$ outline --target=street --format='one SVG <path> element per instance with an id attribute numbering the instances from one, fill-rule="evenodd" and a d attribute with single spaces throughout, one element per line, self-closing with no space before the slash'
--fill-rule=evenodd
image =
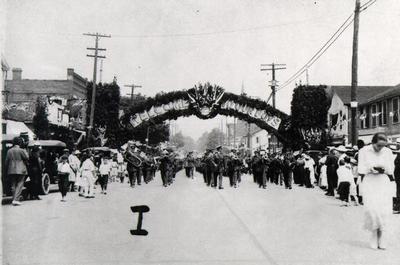
<path id="1" fill-rule="evenodd" d="M 21 207 L 3 205 L 3 264 L 12 265 L 58 264 L 62 265 L 97 264 L 300 264 L 400 264 L 400 215 L 391 215 L 390 220 L 393 229 L 388 250 L 373 250 L 368 247 L 368 234 L 362 229 L 363 219 L 362 207 L 341 207 L 339 201 L 325 196 L 320 188 L 306 189 L 295 186 L 293 190 L 286 190 L 281 186 L 269 184 L 266 190 L 258 188 L 247 175 L 238 189 L 229 188 L 225 177 L 225 190 L 215 190 L 205 186 L 201 177 L 197 172 L 195 180 L 187 179 L 181 170 L 172 186 L 163 189 L 158 173 L 154 182 L 131 189 L 128 184 L 110 183 L 108 195 L 99 194 L 98 187 L 95 199 L 86 199 L 78 196 L 77 192 L 67 194 L 67 203 L 60 202 L 60 193 L 52 193 L 43 197 L 42 201 L 25 201 Z M 143 228 L 149 232 L 148 236 L 132 236 L 129 231 L 136 228 L 137 216 L 129 208 L 136 205 L 148 205 L 151 211 L 143 214 Z"/>

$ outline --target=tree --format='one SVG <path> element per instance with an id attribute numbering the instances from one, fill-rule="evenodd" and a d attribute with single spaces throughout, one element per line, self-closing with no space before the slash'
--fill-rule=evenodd
<path id="1" fill-rule="evenodd" d="M 169 142 L 173 145 L 175 145 L 177 148 L 182 149 L 188 152 L 189 151 L 193 151 L 195 148 L 195 141 L 190 136 L 186 136 L 181 133 L 183 132 L 179 132 L 177 133 L 171 137 L 170 138 Z"/>
<path id="2" fill-rule="evenodd" d="M 120 102 L 120 109 L 125 113 L 121 120 L 122 126 L 120 136 L 119 138 L 122 144 L 130 140 L 134 140 L 139 141 L 144 143 L 147 137 L 147 129 L 149 129 L 148 140 L 150 145 L 155 145 L 169 140 L 169 126 L 165 122 L 161 123 L 154 123 L 150 121 L 143 123 L 141 126 L 133 128 L 129 123 L 129 118 L 132 114 L 133 110 L 133 107 L 145 101 L 148 98 L 140 94 L 136 94 L 132 101 L 130 97 L 121 97 Z"/>
<path id="3" fill-rule="evenodd" d="M 215 128 L 210 132 L 204 132 L 197 142 L 197 149 L 200 151 L 204 151 L 207 149 L 214 149 L 219 145 L 221 145 L 224 141 L 224 135 L 219 129 Z"/>
<path id="4" fill-rule="evenodd" d="M 45 99 L 38 97 L 36 103 L 36 109 L 35 114 L 33 118 L 33 122 L 34 132 L 38 138 L 39 139 L 45 140 L 49 138 L 49 122 L 48 118 L 47 107 Z"/>
<path id="5" fill-rule="evenodd" d="M 223 142 L 224 135 L 219 129 L 215 128 L 209 133 L 208 138 L 208 140 L 206 145 L 208 149 L 214 149 Z"/>
<path id="6" fill-rule="evenodd" d="M 314 148 L 324 148 L 326 144 L 327 115 L 330 104 L 330 101 L 325 91 L 326 86 L 306 86 L 300 85 L 294 89 L 291 105 L 291 122 L 292 128 L 297 132 L 292 132 L 297 134 L 296 139 L 300 133 L 300 135 L 304 142 Z"/>
<path id="7" fill-rule="evenodd" d="M 93 125 L 94 125 L 93 132 L 94 139 L 91 139 L 92 145 L 101 145 L 101 129 L 105 129 L 105 134 L 104 136 L 107 140 L 106 145 L 112 147 L 117 147 L 121 145 L 120 138 L 120 132 L 121 130 L 119 122 L 120 96 L 120 89 L 116 81 L 111 83 L 99 83 L 96 88 L 96 102 L 94 114 L 94 118 Z M 87 110 L 87 116 L 90 117 L 90 112 L 92 100 L 91 98 L 92 92 L 92 83 L 88 83 L 87 88 L 88 105 Z M 89 118 L 88 121 L 89 124 Z"/>

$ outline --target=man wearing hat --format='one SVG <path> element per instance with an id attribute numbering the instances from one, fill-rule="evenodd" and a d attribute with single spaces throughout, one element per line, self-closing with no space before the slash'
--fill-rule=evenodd
<path id="1" fill-rule="evenodd" d="M 69 181 L 69 174 L 70 176 L 72 170 L 71 169 L 70 165 L 68 163 L 68 157 L 65 153 L 62 157 L 61 155 L 60 161 L 58 165 L 58 182 L 59 190 L 62 196 L 61 202 L 65 202 L 66 200 L 66 196 L 68 191 Z"/>
<path id="2" fill-rule="evenodd" d="M 211 186 L 214 187 L 214 180 L 213 182 L 215 171 L 216 173 L 217 165 L 214 160 L 214 156 L 212 150 L 213 149 L 207 149 L 207 154 L 205 158 L 206 168 L 206 176 L 207 186 Z"/>
<path id="3" fill-rule="evenodd" d="M 213 183 L 215 188 L 217 187 L 217 180 L 219 189 L 223 189 L 223 180 L 224 162 L 224 158 L 222 152 L 221 154 L 222 146 L 220 145 L 218 146 L 217 146 L 213 156 L 214 157 L 214 161 L 217 166 L 217 167 L 214 173 Z"/>
<path id="4" fill-rule="evenodd" d="M 195 157 L 194 159 L 193 152 L 194 151 L 190 151 L 187 155 L 187 156 L 184 162 L 185 164 L 185 168 L 186 176 L 193 179 L 194 177 Z"/>
<path id="5" fill-rule="evenodd" d="M 80 152 L 77 150 L 73 152 L 68 156 L 68 161 L 71 168 L 71 172 L 69 176 L 69 191 L 74 192 L 75 190 L 75 183 L 77 179 L 78 170 L 80 166 L 81 163 L 79 159 L 76 155 L 77 152 Z"/>
<path id="6" fill-rule="evenodd" d="M 339 165 L 338 164 L 338 160 L 337 158 L 335 149 L 330 149 L 329 154 L 327 157 L 325 164 L 327 168 L 327 173 L 328 189 L 326 194 L 324 195 L 330 196 L 334 196 L 334 190 L 337 186 L 338 179 L 337 170 Z"/>
<path id="7" fill-rule="evenodd" d="M 167 187 L 169 184 L 169 176 L 168 178 L 170 164 L 169 153 L 167 150 L 163 150 L 162 153 L 162 155 L 160 159 L 160 165 L 159 167 L 161 175 L 162 182 L 164 187 Z"/>
<path id="8" fill-rule="evenodd" d="M 7 151 L 5 164 L 6 172 L 12 183 L 11 190 L 12 188 L 13 199 L 12 204 L 15 206 L 21 205 L 19 198 L 22 192 L 23 187 L 25 179 L 27 172 L 28 156 L 27 152 L 20 147 L 23 145 L 23 139 L 19 137 L 15 137 L 13 140 L 13 147 Z"/>

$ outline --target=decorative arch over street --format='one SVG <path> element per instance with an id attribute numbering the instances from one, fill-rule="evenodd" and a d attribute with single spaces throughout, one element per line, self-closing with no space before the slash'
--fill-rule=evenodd
<path id="1" fill-rule="evenodd" d="M 152 98 L 150 98 L 140 104 L 131 107 L 130 112 L 125 114 L 122 120 L 123 125 L 129 124 L 135 128 L 143 125 L 150 121 L 153 123 L 160 123 L 166 120 L 170 120 L 194 115 L 201 119 L 211 119 L 218 115 L 233 116 L 258 126 L 277 136 L 282 142 L 287 143 L 287 134 L 290 128 L 290 117 L 286 114 L 274 108 L 262 100 L 249 97 L 245 95 L 238 95 L 227 92 L 222 88 L 218 86 L 206 83 L 197 85 L 191 89 L 166 93 L 161 93 Z"/>

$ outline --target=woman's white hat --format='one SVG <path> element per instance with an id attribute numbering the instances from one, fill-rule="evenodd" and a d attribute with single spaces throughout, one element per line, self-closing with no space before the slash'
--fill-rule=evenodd
<path id="1" fill-rule="evenodd" d="M 338 146 L 340 147 L 335 148 L 336 151 L 344 153 L 348 151 L 348 149 L 345 149 L 347 148 L 343 145 Z"/>

